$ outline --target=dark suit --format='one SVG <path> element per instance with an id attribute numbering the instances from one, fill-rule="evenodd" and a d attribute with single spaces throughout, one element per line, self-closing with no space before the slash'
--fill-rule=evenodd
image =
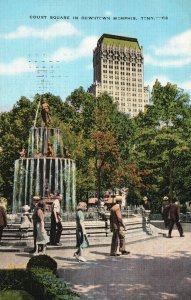
<path id="1" fill-rule="evenodd" d="M 171 233 L 175 223 L 179 232 L 180 236 L 183 236 L 183 229 L 180 223 L 179 216 L 179 206 L 177 204 L 173 203 L 172 202 L 169 206 L 169 236 L 171 236 Z"/>
<path id="2" fill-rule="evenodd" d="M 116 254 L 118 247 L 118 243 L 119 245 L 119 250 L 120 252 L 124 252 L 125 250 L 125 225 L 122 219 L 122 217 L 120 207 L 118 204 L 116 204 L 111 208 L 110 217 L 110 228 L 113 233 L 111 245 L 111 252 L 110 250 L 111 255 Z"/>
<path id="3" fill-rule="evenodd" d="M 1 241 L 3 230 L 3 228 L 7 226 L 7 221 L 6 212 L 3 206 L 0 206 L 0 241 Z"/>

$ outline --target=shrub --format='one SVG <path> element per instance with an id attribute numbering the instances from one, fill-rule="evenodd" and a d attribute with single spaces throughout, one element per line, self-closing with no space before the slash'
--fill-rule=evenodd
<path id="1" fill-rule="evenodd" d="M 30 291 L 33 296 L 38 300 L 78 300 L 80 299 L 76 293 L 71 290 L 67 284 L 58 278 L 52 273 L 50 269 L 40 268 L 31 268 L 29 271 L 31 278 L 30 283 L 31 281 L 31 287 Z"/>
<path id="2" fill-rule="evenodd" d="M 47 255 L 37 255 L 39 256 L 34 256 L 28 261 L 27 265 L 27 269 L 36 268 L 34 267 L 41 268 L 46 268 L 52 270 L 53 273 L 56 274 L 57 268 L 57 263 L 54 259 Z"/>
<path id="3" fill-rule="evenodd" d="M 28 282 L 28 274 L 25 270 L 19 269 L 12 269 L 7 270 L 5 269 L 1 269 L 0 272 L 0 290 L 8 290 L 13 289 L 18 290 L 22 290 L 26 289 Z"/>
<path id="4" fill-rule="evenodd" d="M 11 300 L 9 299 L 18 300 L 34 300 L 33 296 L 29 294 L 25 291 L 21 290 L 7 290 L 5 291 L 1 291 L 0 294 L 0 299 L 3 300 Z"/>

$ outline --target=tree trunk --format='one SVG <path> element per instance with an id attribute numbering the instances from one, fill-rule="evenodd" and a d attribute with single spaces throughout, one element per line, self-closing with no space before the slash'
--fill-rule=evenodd
<path id="1" fill-rule="evenodd" d="M 100 199 L 101 193 L 101 170 L 99 169 L 97 169 L 97 193 L 98 201 Z"/>
<path id="2" fill-rule="evenodd" d="M 169 194 L 170 202 L 174 201 L 173 200 L 173 162 L 172 157 L 170 152 L 169 157 Z"/>

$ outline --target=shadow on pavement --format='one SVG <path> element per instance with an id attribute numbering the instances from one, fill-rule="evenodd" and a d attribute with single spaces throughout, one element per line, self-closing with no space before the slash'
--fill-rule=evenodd
<path id="1" fill-rule="evenodd" d="M 106 257 L 103 259 L 98 259 L 97 255 L 94 260 L 89 260 L 88 263 L 77 264 L 71 266 L 67 266 L 58 269 L 59 276 L 71 284 L 81 297 L 81 299 L 92 299 L 96 300 L 105 299 L 111 300 L 124 299 L 130 300 L 131 299 L 153 300 L 170 299 L 181 299 L 183 300 L 190 299 L 191 289 L 191 254 L 185 253 L 181 251 L 177 251 L 172 257 L 159 257 L 147 255 L 131 255 L 124 257 Z M 100 254 L 96 250 L 94 254 Z"/>

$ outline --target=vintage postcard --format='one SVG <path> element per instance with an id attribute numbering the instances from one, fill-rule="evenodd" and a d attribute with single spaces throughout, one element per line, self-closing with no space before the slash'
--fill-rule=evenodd
<path id="1" fill-rule="evenodd" d="M 191 132 L 190 106 L 191 86 L 191 5 L 189 0 L 97 0 L 93 1 L 85 0 L 0 0 L 0 202 L 0 299 L 106 299 L 110 300 L 125 299 L 190 299 L 191 224 L 190 136 Z"/>

